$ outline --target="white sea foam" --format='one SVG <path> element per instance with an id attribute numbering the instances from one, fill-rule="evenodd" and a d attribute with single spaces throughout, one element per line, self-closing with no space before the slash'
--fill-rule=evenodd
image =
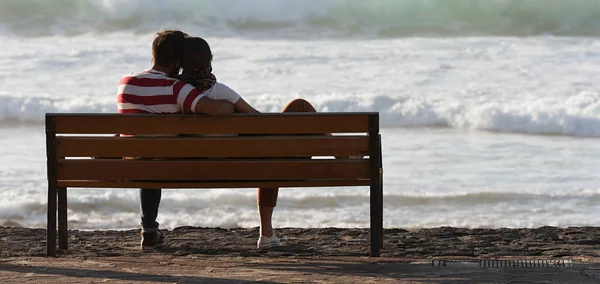
<path id="1" fill-rule="evenodd" d="M 469 130 L 482 130 L 495 132 L 600 137 L 600 96 L 596 93 L 585 92 L 562 99 L 533 98 L 529 100 L 504 102 L 490 97 L 488 101 L 474 101 L 449 99 L 445 100 L 423 97 L 396 98 L 385 96 L 374 97 L 370 99 L 352 98 L 344 99 L 321 97 L 313 101 L 318 111 L 337 112 L 376 111 L 380 113 L 382 127 L 406 127 L 417 128 L 446 127 Z M 25 123 L 42 123 L 46 113 L 116 113 L 115 104 L 109 101 L 97 102 L 90 98 L 78 97 L 70 99 L 32 96 L 26 97 L 5 96 L 0 96 L 3 103 L 0 107 L 0 124 Z M 268 101 L 262 105 L 260 99 L 255 99 L 254 104 L 258 109 L 265 110 L 280 109 L 284 105 Z"/>
<path id="2" fill-rule="evenodd" d="M 590 218 L 574 223 L 569 216 L 586 213 L 586 208 L 600 202 L 600 190 L 589 189 L 567 193 L 558 194 L 538 193 L 492 192 L 441 194 L 385 194 L 384 199 L 384 218 L 387 227 L 428 227 L 452 224 L 467 227 L 505 226 L 510 227 L 534 226 L 538 224 L 569 225 L 591 225 L 597 218 Z M 258 226 L 254 191 L 225 190 L 210 192 L 168 190 L 164 192 L 159 221 L 164 221 L 163 227 L 168 228 L 185 225 L 229 228 Z M 288 189 L 280 198 L 276 216 L 277 226 L 310 227 L 369 227 L 369 196 L 363 193 L 356 194 L 342 191 L 302 193 L 303 190 Z M 139 217 L 137 191 L 133 190 L 122 191 L 106 190 L 93 194 L 81 195 L 72 190 L 69 200 L 69 221 L 72 227 L 80 229 L 127 229 L 137 227 Z M 46 204 L 42 197 L 35 200 L 14 197 L 12 202 L 0 202 L 0 225 L 7 224 L 34 227 L 44 227 Z M 502 215 L 505 210 L 510 210 L 513 218 L 492 219 Z M 471 211 L 477 216 L 468 216 Z M 531 218 L 530 214 L 536 214 L 535 218 Z M 462 209 L 454 211 L 455 206 Z M 484 207 L 491 209 L 485 212 Z"/>
<path id="3" fill-rule="evenodd" d="M 43 123 L 44 119 L 45 113 L 59 113 L 64 112 L 75 113 L 79 112 L 88 113 L 116 112 L 116 104 L 107 102 L 103 103 L 96 102 L 87 98 L 76 97 L 74 98 L 52 98 L 48 96 L 40 96 L 18 97 L 7 95 L 4 96 L 0 95 L 0 100 L 2 103 L 0 106 L 0 124 L 7 124 L 23 122 L 28 123 Z"/>
<path id="4" fill-rule="evenodd" d="M 594 80 L 600 70 L 599 40 L 541 37 L 528 39 L 506 38 L 416 39 L 364 41 L 293 41 L 258 41 L 242 39 L 210 38 L 215 56 L 215 70 L 218 78 L 238 91 L 260 111 L 278 112 L 290 98 L 305 97 L 314 104 L 318 111 L 332 112 L 349 111 L 376 111 L 380 113 L 382 127 L 427 128 L 436 127 L 514 133 L 594 137 L 600 136 L 599 80 Z M 116 83 L 122 75 L 148 68 L 150 35 L 115 33 L 97 39 L 89 34 L 73 37 L 56 36 L 33 40 L 20 40 L 10 37 L 5 38 L 6 52 L 0 55 L 0 65 L 16 67 L 0 69 L 0 125 L 19 123 L 43 123 L 44 113 L 55 112 L 111 113 L 116 111 L 115 101 Z"/>

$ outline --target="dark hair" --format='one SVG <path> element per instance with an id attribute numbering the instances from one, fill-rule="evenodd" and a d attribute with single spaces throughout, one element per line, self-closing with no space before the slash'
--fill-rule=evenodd
<path id="1" fill-rule="evenodd" d="M 205 71 L 210 69 L 211 65 L 212 57 L 212 53 L 210 47 L 206 41 L 202 38 L 198 37 L 188 37 L 185 46 L 183 50 L 182 63 L 182 69 L 191 71 L 196 70 Z"/>
<path id="2" fill-rule="evenodd" d="M 190 35 L 178 30 L 162 30 L 156 33 L 152 45 L 152 51 L 153 63 L 160 66 L 168 66 L 174 64 L 178 61 L 182 60 L 182 51 L 184 47 L 186 40 Z"/>

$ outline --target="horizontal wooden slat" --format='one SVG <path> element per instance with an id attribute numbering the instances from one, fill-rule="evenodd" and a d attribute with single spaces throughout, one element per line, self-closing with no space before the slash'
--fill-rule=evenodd
<path id="1" fill-rule="evenodd" d="M 262 136 L 260 137 L 230 137 L 216 138 L 212 137 L 196 138 L 185 137 L 175 138 L 107 137 L 58 137 L 57 142 L 57 157 L 63 157 L 299 157 L 322 156 L 368 156 L 368 136 L 337 136 L 332 137 L 318 136 Z"/>
<path id="2" fill-rule="evenodd" d="M 277 159 L 279 160 L 223 161 L 199 160 L 170 161 L 166 160 L 160 161 L 108 159 L 92 159 L 80 160 L 67 159 L 58 161 L 57 180 L 138 180 L 142 181 L 153 180 L 201 180 L 205 181 L 214 180 L 293 180 L 316 179 L 369 179 L 369 160 L 327 160 L 323 159 L 303 160 Z"/>
<path id="3" fill-rule="evenodd" d="M 309 133 L 317 134 L 324 133 L 355 133 L 368 131 L 368 117 L 379 115 L 376 113 L 280 113 L 276 114 L 241 114 L 224 117 L 216 117 L 199 115 L 138 114 L 46 114 L 50 118 L 55 120 L 57 134 L 118 134 L 122 133 L 129 134 L 226 134 L 230 133 L 249 134 L 286 134 Z"/>
<path id="4" fill-rule="evenodd" d="M 117 181 L 78 180 L 68 180 L 64 181 L 58 180 L 58 187 L 75 187 L 98 188 L 245 188 L 268 187 L 328 187 L 351 186 L 368 186 L 371 181 L 363 179 L 361 180 L 309 180 L 287 181 L 234 181 L 182 182 L 137 182 L 125 181 L 121 182 Z"/>

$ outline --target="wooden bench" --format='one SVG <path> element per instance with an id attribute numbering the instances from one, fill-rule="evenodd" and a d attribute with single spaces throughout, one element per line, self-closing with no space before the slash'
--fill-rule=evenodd
<path id="1" fill-rule="evenodd" d="M 370 256 L 379 256 L 383 240 L 382 203 L 382 163 L 378 113 L 286 113 L 282 114 L 242 114 L 225 117 L 213 117 L 196 115 L 122 114 L 46 114 L 47 171 L 48 185 L 47 255 L 56 256 L 56 228 L 58 211 L 58 243 L 60 249 L 68 249 L 67 226 L 67 188 L 232 188 L 370 186 Z M 335 159 L 334 156 L 365 156 L 365 159 Z M 138 135 L 134 137 L 114 137 L 119 133 Z M 122 157 L 139 157 L 142 159 L 122 159 Z M 322 134 L 333 133 L 333 137 Z"/>

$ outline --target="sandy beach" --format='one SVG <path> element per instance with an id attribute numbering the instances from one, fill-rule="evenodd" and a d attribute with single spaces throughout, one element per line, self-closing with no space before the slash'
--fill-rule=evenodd
<path id="1" fill-rule="evenodd" d="M 386 229 L 384 247 L 380 258 L 368 257 L 368 229 L 323 228 L 319 229 L 284 228 L 277 231 L 282 240 L 282 247 L 268 251 L 255 250 L 257 228 L 220 229 L 216 228 L 180 227 L 164 232 L 169 240 L 169 247 L 149 252 L 139 250 L 139 230 L 111 231 L 69 231 L 69 251 L 60 251 L 57 258 L 45 258 L 45 230 L 14 227 L 0 227 L 0 283 L 240 283 L 257 281 L 261 283 L 372 283 L 376 282 L 399 283 L 600 283 L 600 257 L 597 249 L 600 244 L 600 228 L 590 227 L 519 229 L 470 229 L 446 227 L 414 230 Z"/>

